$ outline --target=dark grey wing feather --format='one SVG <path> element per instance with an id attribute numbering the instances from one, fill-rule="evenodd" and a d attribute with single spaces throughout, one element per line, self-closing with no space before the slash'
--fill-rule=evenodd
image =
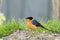
<path id="1" fill-rule="evenodd" d="M 38 21 L 34 20 L 32 22 L 33 26 L 34 24 L 37 28 L 38 26 L 43 28 L 49 31 L 55 32 L 53 31 L 48 29 L 41 25 Z"/>
<path id="2" fill-rule="evenodd" d="M 43 27 L 38 21 L 34 20 L 32 22 L 33 25 Z"/>

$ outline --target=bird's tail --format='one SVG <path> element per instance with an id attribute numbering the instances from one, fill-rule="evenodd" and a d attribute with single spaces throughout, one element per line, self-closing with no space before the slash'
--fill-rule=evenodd
<path id="1" fill-rule="evenodd" d="M 49 31 L 53 32 L 55 32 L 44 27 L 41 27 Z"/>
<path id="2" fill-rule="evenodd" d="M 53 33 L 55 32 L 60 33 L 57 31 L 53 31 L 48 29 L 44 27 L 43 28 Z"/>

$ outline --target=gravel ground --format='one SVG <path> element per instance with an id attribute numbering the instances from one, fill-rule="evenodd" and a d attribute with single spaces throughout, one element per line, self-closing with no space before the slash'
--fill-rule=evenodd
<path id="1" fill-rule="evenodd" d="M 60 40 L 60 34 L 50 34 L 44 33 L 40 33 L 33 31 L 21 31 L 17 30 L 17 31 L 10 35 L 3 38 L 3 40 Z"/>

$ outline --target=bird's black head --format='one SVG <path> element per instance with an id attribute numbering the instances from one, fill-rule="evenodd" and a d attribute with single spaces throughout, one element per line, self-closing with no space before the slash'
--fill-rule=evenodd
<path id="1" fill-rule="evenodd" d="M 26 19 L 32 20 L 34 18 L 32 17 L 27 17 Z"/>

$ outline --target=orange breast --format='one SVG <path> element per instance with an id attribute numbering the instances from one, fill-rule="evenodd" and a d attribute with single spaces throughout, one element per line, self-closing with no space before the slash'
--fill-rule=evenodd
<path id="1" fill-rule="evenodd" d="M 28 28 L 32 30 L 36 30 L 37 28 L 37 27 L 33 25 L 31 21 L 28 21 L 27 24 Z"/>

